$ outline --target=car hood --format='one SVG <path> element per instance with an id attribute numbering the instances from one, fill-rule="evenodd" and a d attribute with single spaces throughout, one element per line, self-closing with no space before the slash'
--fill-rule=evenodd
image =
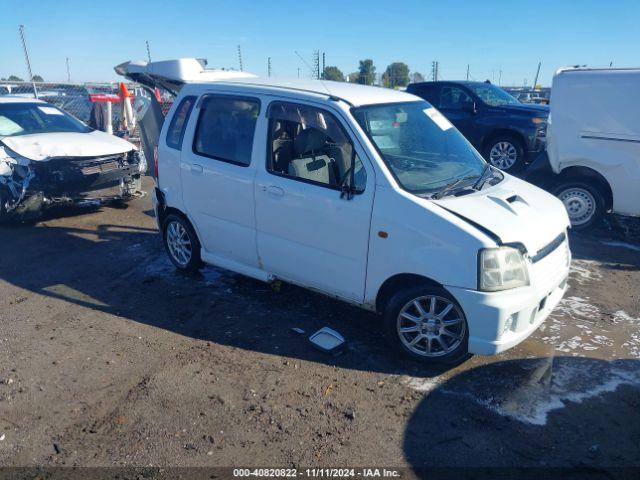
<path id="1" fill-rule="evenodd" d="M 475 193 L 457 197 L 447 197 L 433 201 L 442 207 L 481 229 L 487 230 L 497 237 L 501 244 L 520 243 L 524 245 L 530 255 L 534 255 L 569 227 L 569 220 L 564 205 L 556 197 L 541 189 L 509 175 L 505 174 L 505 179 L 499 184 Z"/>
<path id="2" fill-rule="evenodd" d="M 47 133 L 26 135 L 0 138 L 0 143 L 4 145 L 21 156 L 34 161 L 45 161 L 57 157 L 94 157 L 124 153 L 136 149 L 134 145 L 127 141 L 115 136 L 97 130 L 87 133 L 73 133 L 69 132 L 59 133 Z"/>
<path id="3" fill-rule="evenodd" d="M 504 111 L 509 113 L 522 115 L 539 116 L 549 116 L 550 109 L 548 105 L 528 104 L 523 103 L 516 105 L 504 105 L 498 108 Z"/>

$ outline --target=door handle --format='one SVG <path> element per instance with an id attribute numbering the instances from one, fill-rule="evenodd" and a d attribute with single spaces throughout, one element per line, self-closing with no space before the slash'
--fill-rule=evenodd
<path id="1" fill-rule="evenodd" d="M 284 196 L 285 191 L 281 188 L 276 186 L 270 186 L 266 187 L 266 186 L 262 189 L 269 195 L 275 197 L 280 197 Z"/>
<path id="2" fill-rule="evenodd" d="M 203 173 L 203 169 L 202 165 L 196 164 L 192 164 L 191 166 L 191 170 L 192 174 L 196 175 L 200 175 Z"/>

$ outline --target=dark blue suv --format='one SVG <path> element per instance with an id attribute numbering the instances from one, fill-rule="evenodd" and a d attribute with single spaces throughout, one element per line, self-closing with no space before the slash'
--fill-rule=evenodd
<path id="1" fill-rule="evenodd" d="M 515 172 L 521 169 L 545 149 L 546 129 L 549 112 L 549 106 L 522 103 L 500 88 L 489 83 L 462 81 L 417 82 L 407 86 L 407 92 L 423 98 L 441 111 L 491 164 L 503 170 Z"/>

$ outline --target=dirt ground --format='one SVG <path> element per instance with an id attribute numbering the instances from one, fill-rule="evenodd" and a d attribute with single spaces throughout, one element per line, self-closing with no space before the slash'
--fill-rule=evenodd
<path id="1" fill-rule="evenodd" d="M 176 273 L 163 251 L 148 197 L 132 201 L 127 207 L 108 206 L 54 212 L 36 224 L 0 227 L 0 466 L 122 466 L 405 467 L 419 477 L 431 467 L 565 467 L 583 473 L 578 478 L 623 478 L 629 467 L 640 468 L 640 239 L 636 222 L 629 222 L 570 237 L 574 256 L 570 290 L 553 315 L 538 332 L 515 349 L 495 357 L 474 357 L 453 368 L 424 368 L 390 356 L 375 315 L 287 284 L 278 292 L 259 282 L 210 267 L 194 277 Z M 347 350 L 340 356 L 329 356 L 311 348 L 306 337 L 325 324 L 346 336 Z M 306 336 L 292 332 L 292 326 L 304 329 Z"/>

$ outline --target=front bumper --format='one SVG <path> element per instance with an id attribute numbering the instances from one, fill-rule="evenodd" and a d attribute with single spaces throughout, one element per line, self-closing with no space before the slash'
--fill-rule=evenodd
<path id="1" fill-rule="evenodd" d="M 484 355 L 497 354 L 515 346 L 531 335 L 545 320 L 561 300 L 568 287 L 567 281 L 569 272 L 570 256 L 568 249 L 564 242 L 547 256 L 530 267 L 531 286 L 495 292 L 485 292 L 455 287 L 446 287 L 458 302 L 466 315 L 469 331 L 468 349 L 470 353 Z"/>

